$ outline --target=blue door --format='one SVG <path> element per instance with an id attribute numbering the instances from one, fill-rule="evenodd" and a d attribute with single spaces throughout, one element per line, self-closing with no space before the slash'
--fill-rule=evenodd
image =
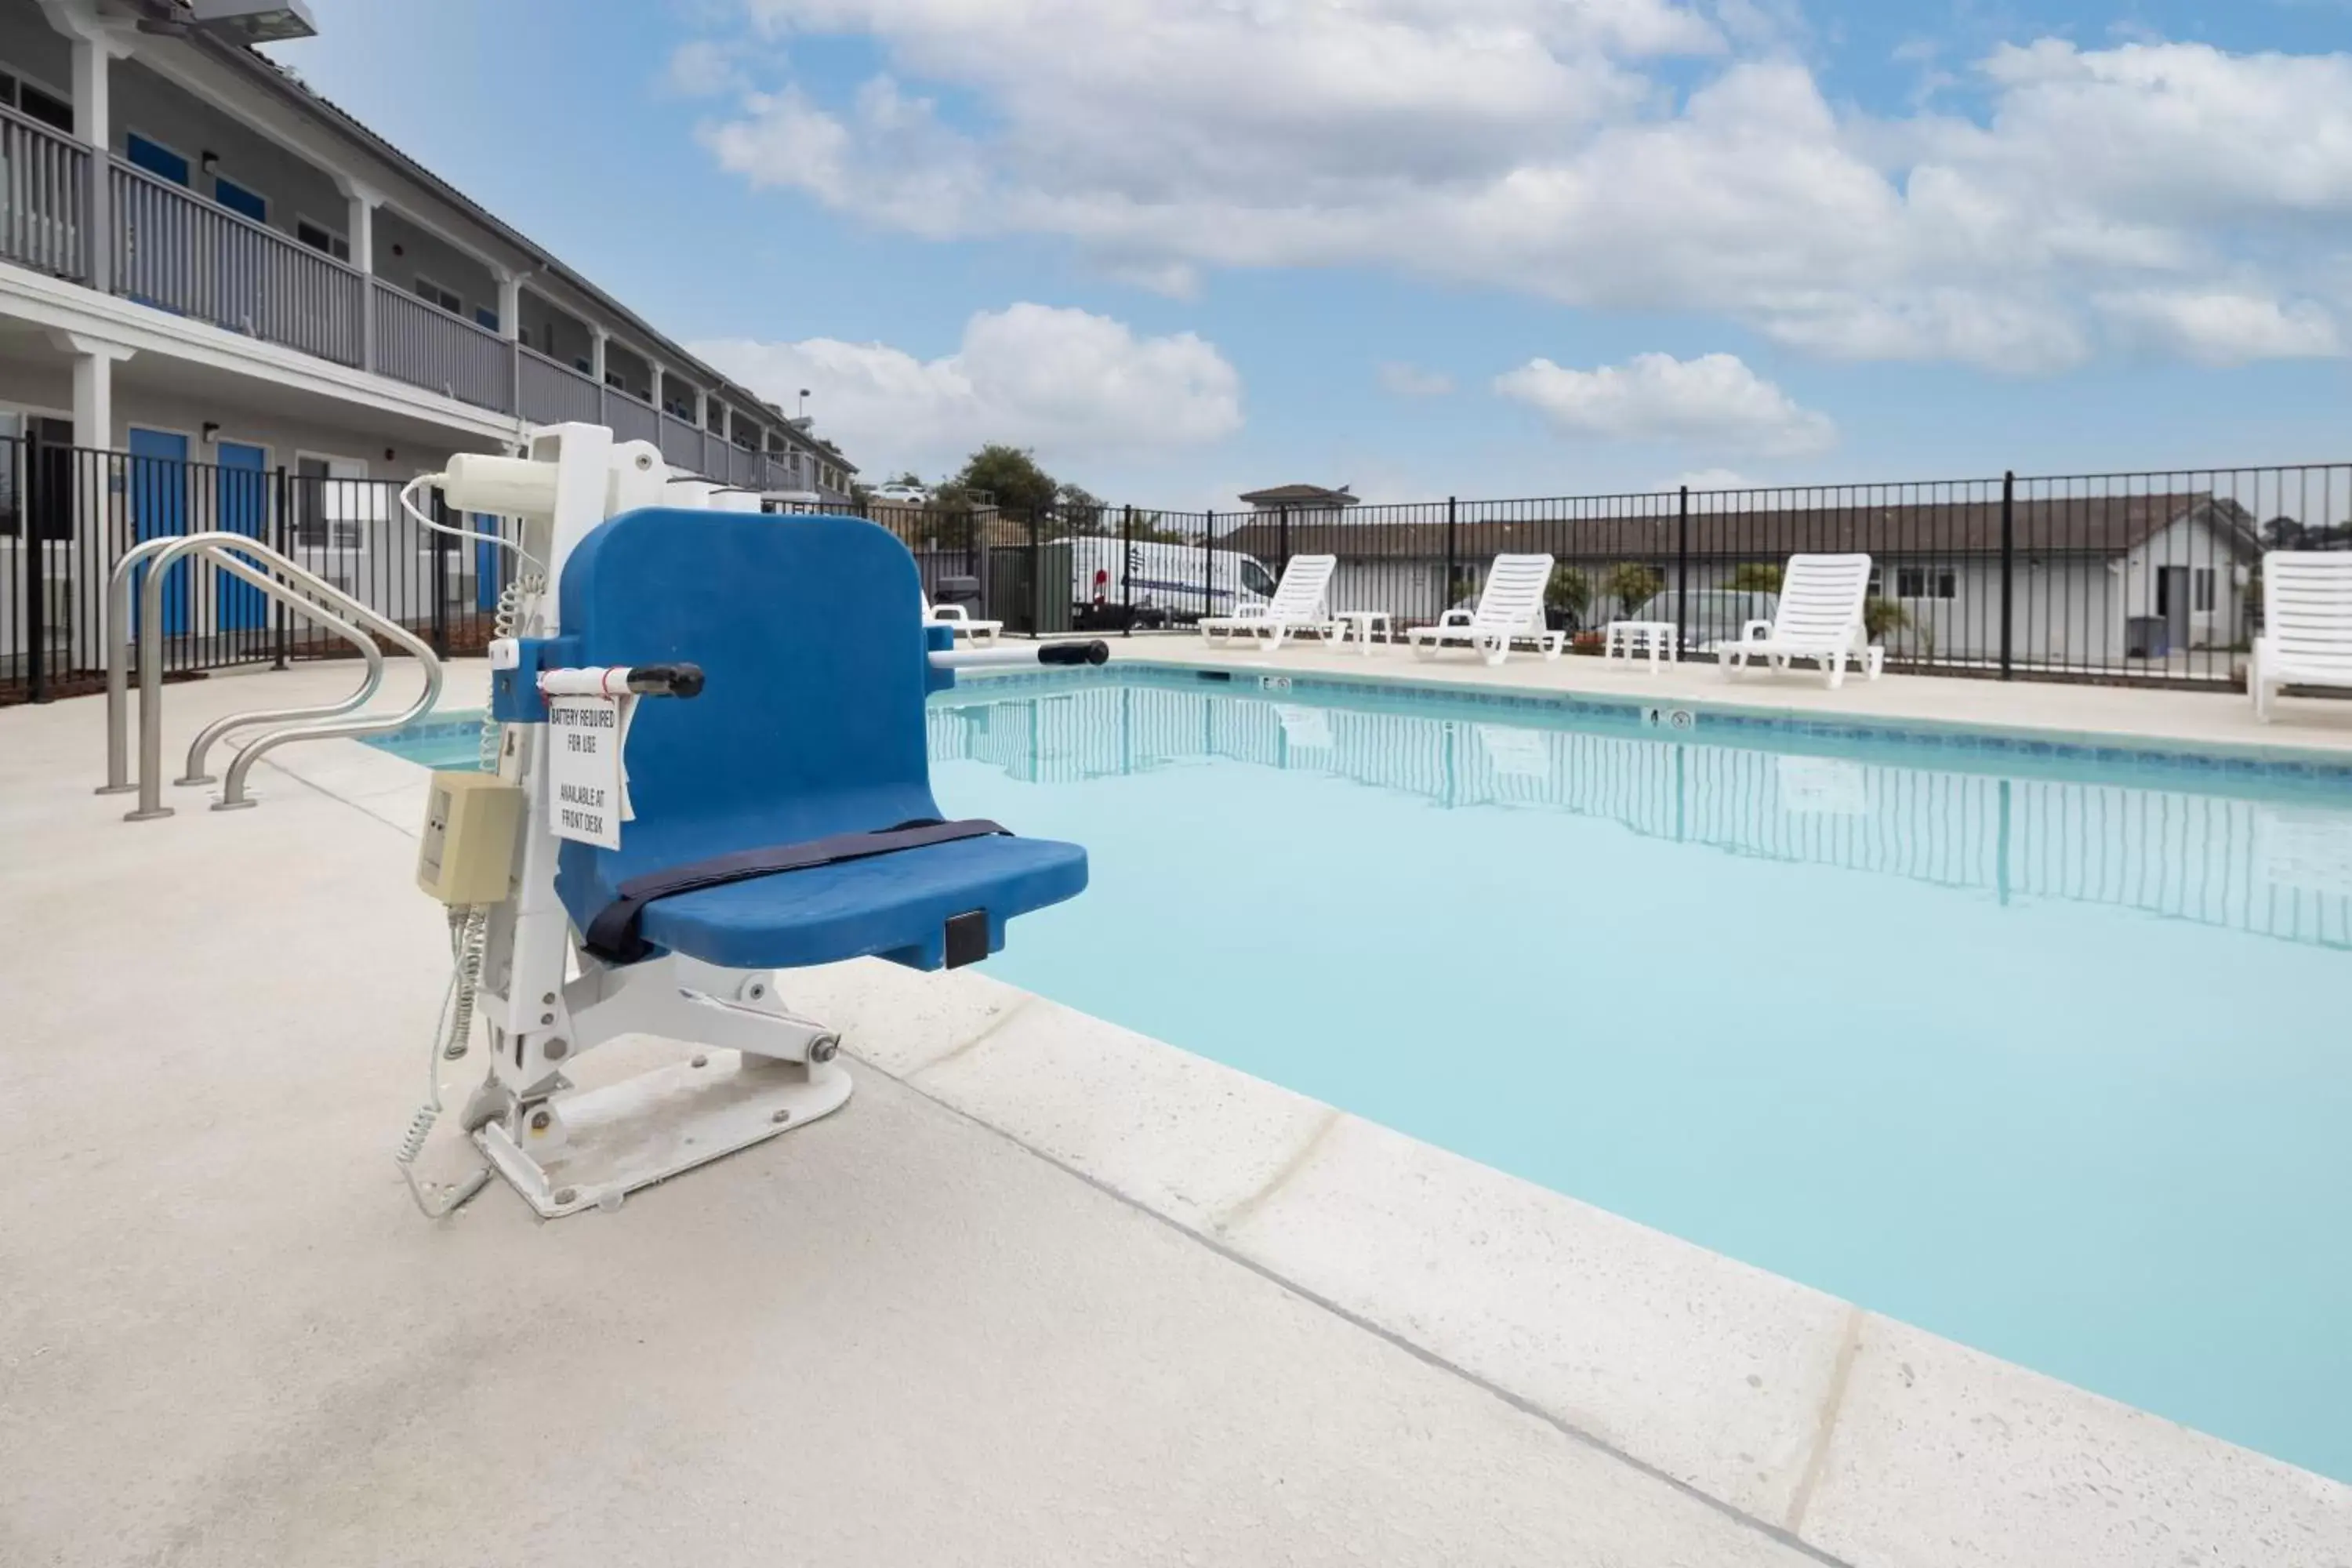
<path id="1" fill-rule="evenodd" d="M 505 552 L 496 544 L 478 540 L 474 542 L 477 587 L 476 607 L 482 612 L 494 612 L 504 584 L 501 574 Z M 494 514 L 469 513 L 466 527 L 478 533 L 495 534 L 499 533 L 499 520 Z"/>
<path id="2" fill-rule="evenodd" d="M 264 448 L 224 440 L 218 444 L 215 527 L 265 541 L 268 507 Z M 224 631 L 260 628 L 268 624 L 269 601 L 258 589 L 226 573 L 218 573 L 217 626 Z"/>
<path id="3" fill-rule="evenodd" d="M 141 542 L 165 535 L 178 535 L 187 531 L 187 437 L 133 427 L 129 432 L 129 493 L 136 539 Z M 164 634 L 184 635 L 189 630 L 188 565 L 184 561 L 171 567 L 162 594 Z M 143 605 L 145 567 L 139 569 L 134 588 L 134 628 Z"/>

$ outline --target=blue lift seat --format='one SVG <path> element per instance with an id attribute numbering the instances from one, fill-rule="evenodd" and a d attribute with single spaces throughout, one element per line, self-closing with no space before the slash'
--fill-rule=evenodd
<path id="1" fill-rule="evenodd" d="M 700 696 L 639 700 L 625 753 L 635 819 L 623 824 L 618 851 L 568 841 L 562 847 L 556 887 L 576 928 L 584 931 L 630 879 L 740 851 L 883 829 L 941 816 L 929 784 L 925 698 L 931 686 L 917 567 L 905 548 L 885 530 L 857 519 L 651 509 L 605 521 L 572 553 L 559 584 L 564 662 L 588 667 L 693 662 L 706 672 Z M 652 945 L 728 968 L 793 968 L 874 954 L 928 970 L 946 963 L 948 921 L 984 910 L 989 952 L 1002 948 L 1007 920 L 1076 896 L 1087 881 L 1084 848 L 1049 840 L 990 835 L 674 894 L 646 904 L 639 930 Z"/>

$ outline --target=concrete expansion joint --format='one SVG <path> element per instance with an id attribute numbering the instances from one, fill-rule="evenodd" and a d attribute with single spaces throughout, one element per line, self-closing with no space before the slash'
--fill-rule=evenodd
<path id="1" fill-rule="evenodd" d="M 1307 1134 L 1263 1184 L 1208 1220 L 1208 1230 L 1222 1237 L 1241 1226 L 1256 1214 L 1311 1163 L 1331 1132 L 1344 1121 L 1344 1113 L 1334 1108 L 1326 1108 Z"/>
<path id="2" fill-rule="evenodd" d="M 1036 1005 L 1040 998 L 1029 994 L 1024 994 L 971 1036 L 937 1057 L 925 1061 L 902 1075 L 902 1081 L 913 1081 L 938 1068 L 974 1052 Z"/>
<path id="3" fill-rule="evenodd" d="M 1808 1507 L 1826 1470 L 1832 1441 L 1861 1344 L 1867 1315 L 1860 1307 L 1848 1306 L 1838 1350 L 1817 1417 L 1813 1442 L 1794 1491 L 1783 1527 L 1792 1537 L 1801 1531 Z"/>

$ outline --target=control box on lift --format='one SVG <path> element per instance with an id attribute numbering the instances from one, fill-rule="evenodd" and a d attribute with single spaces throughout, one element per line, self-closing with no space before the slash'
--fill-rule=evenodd
<path id="1" fill-rule="evenodd" d="M 495 774 L 478 772 L 437 771 L 432 774 L 427 809 L 420 839 L 416 878 L 420 889 L 445 904 L 456 906 L 493 905 L 507 901 L 512 886 L 515 854 L 524 817 L 524 791 Z"/>

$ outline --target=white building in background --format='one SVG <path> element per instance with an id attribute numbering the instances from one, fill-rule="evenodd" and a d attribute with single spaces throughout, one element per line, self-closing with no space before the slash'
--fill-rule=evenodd
<path id="1" fill-rule="evenodd" d="M 1609 587 L 1622 565 L 1657 593 L 1672 595 L 1685 574 L 1693 595 L 1749 583 L 1799 552 L 1866 552 L 1874 558 L 1872 594 L 1902 612 L 1883 639 L 1894 657 L 1937 664 L 1989 664 L 2000 657 L 2003 548 L 1999 486 L 1962 500 L 1850 499 L 1842 491 L 1794 492 L 1789 504 L 1763 506 L 1746 495 L 1696 496 L 1685 525 L 1671 495 L 1571 502 L 1462 503 L 1449 526 L 1444 505 L 1255 517 L 1219 541 L 1274 565 L 1286 552 L 1337 553 L 1334 602 L 1425 620 L 1475 590 L 1476 574 L 1498 552 L 1547 552 L 1584 584 L 1586 626 L 1641 608 L 1620 604 Z M 2018 499 L 2011 512 L 2009 556 L 2011 653 L 2024 667 L 2122 668 L 2132 659 L 2211 658 L 2220 670 L 2251 635 L 2252 591 L 2263 542 L 2253 514 L 2225 495 L 2188 489 Z"/>
<path id="2" fill-rule="evenodd" d="M 806 502 L 845 500 L 855 468 L 835 447 L 695 357 L 581 274 L 396 150 L 252 47 L 310 30 L 304 5 L 287 0 L 0 0 L 0 443 L 17 437 L 129 452 L 144 460 L 293 474 L 294 531 L 310 542 L 415 549 L 368 532 L 378 502 L 331 503 L 331 479 L 402 479 L 440 468 L 452 452 L 508 447 L 532 425 L 585 419 L 657 444 L 675 468 Z M 15 471 L 0 507 L 0 583 L 21 584 L 30 567 Z M 451 594 L 477 594 L 475 561 L 448 562 Z M 43 570 L 53 576 L 89 552 L 52 549 Z M 130 517 L 131 531 L 172 531 L 169 517 Z M 71 614 L 89 594 L 69 584 L 56 607 Z M 93 498 L 82 496 L 80 527 L 95 526 Z M 164 503 L 151 485 L 145 513 Z"/>

